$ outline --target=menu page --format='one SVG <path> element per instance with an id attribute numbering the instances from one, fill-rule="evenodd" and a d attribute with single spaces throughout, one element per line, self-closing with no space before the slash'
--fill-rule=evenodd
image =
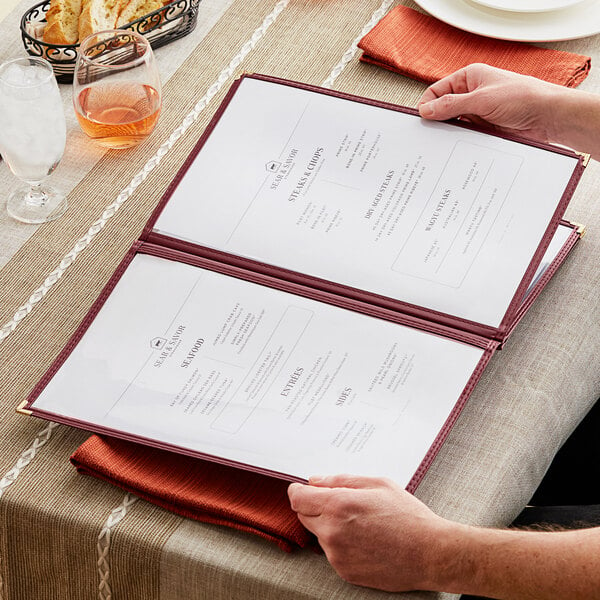
<path id="1" fill-rule="evenodd" d="M 483 354 L 482 349 L 188 265 L 146 255 L 137 255 L 74 350 L 35 402 L 33 407 L 92 424 L 165 442 L 240 463 L 304 479 L 312 474 L 345 472 L 389 476 L 403 485 L 407 485 L 456 403 Z"/>
<path id="2" fill-rule="evenodd" d="M 526 292 L 524 299 L 525 300 L 545 273 L 552 263 L 557 257 L 573 231 L 573 228 L 561 224 L 558 227 L 542 259 Z"/>
<path id="3" fill-rule="evenodd" d="M 376 293 L 495 327 L 499 326 L 577 164 L 577 159 L 444 123 L 429 122 L 412 115 L 271 82 L 244 78 L 212 133 L 170 199 L 155 225 L 156 232 Z"/>

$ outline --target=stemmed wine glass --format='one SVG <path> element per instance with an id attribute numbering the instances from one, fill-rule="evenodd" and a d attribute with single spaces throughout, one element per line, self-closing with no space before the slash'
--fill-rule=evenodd
<path id="1" fill-rule="evenodd" d="M 33 57 L 15 59 L 0 65 L 0 152 L 15 176 L 29 185 L 20 187 L 11 194 L 7 202 L 8 213 L 18 220 L 28 223 L 42 223 L 56 219 L 64 213 L 67 207 L 65 195 L 51 186 L 42 183 L 55 169 L 63 155 L 66 138 L 66 125 L 62 102 L 51 65 L 44 59 Z"/>

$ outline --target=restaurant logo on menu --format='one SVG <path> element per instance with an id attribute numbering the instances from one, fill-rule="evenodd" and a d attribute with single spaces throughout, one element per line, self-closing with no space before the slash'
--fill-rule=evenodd
<path id="1" fill-rule="evenodd" d="M 266 170 L 270 172 L 276 173 L 279 169 L 281 165 L 281 162 L 275 161 L 270 161 L 270 162 L 266 164 Z"/>
<path id="2" fill-rule="evenodd" d="M 164 346 L 166 342 L 166 338 L 158 337 L 154 337 L 150 342 L 150 346 L 154 349 L 160 349 Z"/>

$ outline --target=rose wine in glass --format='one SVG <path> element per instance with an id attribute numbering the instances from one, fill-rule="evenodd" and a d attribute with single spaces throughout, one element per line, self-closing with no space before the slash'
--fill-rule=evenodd
<path id="1" fill-rule="evenodd" d="M 148 137 L 156 125 L 161 109 L 161 91 L 160 82 L 153 54 L 149 42 L 141 34 L 124 30 L 110 30 L 91 35 L 81 43 L 74 77 L 73 96 L 75 111 L 82 130 L 92 139 L 101 145 L 109 148 L 120 149 L 136 145 Z"/>
<path id="2" fill-rule="evenodd" d="M 60 217 L 66 211 L 67 203 L 64 194 L 43 182 L 55 169 L 63 155 L 66 138 L 66 127 L 62 101 L 51 65 L 43 59 L 30 57 L 12 60 L 0 65 L 0 152 L 14 175 L 29 185 L 16 189 L 8 198 L 7 210 L 12 217 L 27 223 L 43 223 Z"/>

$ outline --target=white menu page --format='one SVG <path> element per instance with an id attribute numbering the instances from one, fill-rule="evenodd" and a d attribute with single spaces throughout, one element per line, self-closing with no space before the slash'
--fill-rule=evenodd
<path id="1" fill-rule="evenodd" d="M 443 123 L 429 122 L 415 116 L 266 81 L 245 78 L 205 144 L 170 199 L 154 227 L 160 233 L 376 293 L 495 327 L 499 326 L 577 164 L 577 159 Z"/>
<path id="2" fill-rule="evenodd" d="M 165 442 L 240 463 L 304 479 L 312 474 L 345 472 L 389 476 L 404 486 L 409 482 L 456 403 L 484 352 L 479 348 L 177 262 L 146 255 L 137 255 L 73 352 L 34 403 L 35 408 L 100 426 Z"/>
<path id="3" fill-rule="evenodd" d="M 573 231 L 573 228 L 561 224 L 558 227 L 542 259 L 526 292 L 524 299 L 525 300 L 553 262 L 557 257 Z"/>

